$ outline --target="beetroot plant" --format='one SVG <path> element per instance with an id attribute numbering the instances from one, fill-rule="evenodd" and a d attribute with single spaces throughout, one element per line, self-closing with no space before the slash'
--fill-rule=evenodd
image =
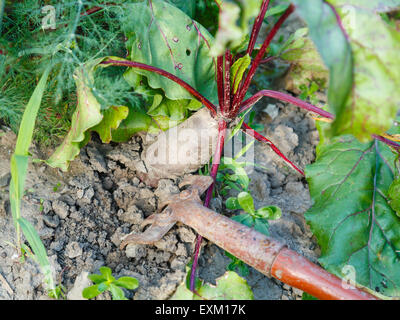
<path id="1" fill-rule="evenodd" d="M 221 49 L 222 43 L 235 47 L 233 39 L 227 39 L 224 35 L 224 28 L 229 27 L 233 6 L 217 3 L 221 8 L 219 28 L 216 38 L 217 44 L 212 43 L 212 39 L 207 30 L 173 6 L 159 0 L 150 0 L 129 6 L 127 16 L 130 21 L 126 21 L 125 33 L 128 39 L 127 44 L 130 60 L 109 57 L 96 61 L 94 67 L 121 66 L 130 68 L 125 74 L 126 79 L 138 89 L 142 90 L 146 81 L 151 88 L 163 88 L 165 95 L 162 100 L 172 100 L 175 104 L 177 100 L 182 104 L 191 105 L 181 99 L 196 99 L 206 108 L 199 111 L 187 121 L 177 127 L 177 136 L 184 128 L 203 129 L 201 139 L 205 140 L 206 147 L 197 159 L 189 156 L 187 161 L 181 159 L 176 169 L 172 161 L 154 164 L 154 158 L 162 153 L 170 154 L 171 145 L 164 139 L 160 139 L 149 146 L 145 151 L 143 161 L 146 169 L 145 178 L 150 183 L 159 178 L 182 174 L 202 165 L 210 158 L 208 144 L 215 146 L 210 174 L 214 180 L 217 174 L 228 128 L 233 128 L 240 120 L 243 114 L 264 96 L 290 103 L 327 119 L 334 119 L 332 114 L 306 102 L 285 93 L 264 89 L 252 96 L 247 97 L 251 82 L 260 64 L 273 57 L 268 57 L 268 50 L 272 41 L 284 22 L 293 12 L 295 8 L 293 4 L 288 5 L 279 18 L 269 31 L 261 46 L 256 49 L 256 44 L 270 1 L 263 0 L 254 22 L 246 48 L 243 42 L 239 45 L 245 48 L 243 51 L 226 48 Z M 268 139 L 242 121 L 241 130 L 257 140 L 265 143 L 289 165 L 303 176 L 303 171 L 292 162 Z M 120 136 L 119 122 L 125 117 L 123 107 L 111 107 L 108 123 L 115 122 L 114 131 L 111 135 Z M 84 141 L 83 136 L 80 141 L 76 141 L 76 137 L 68 138 L 49 161 L 50 166 L 60 162 L 60 152 L 65 155 L 65 145 Z M 81 112 L 89 112 L 87 101 L 81 101 L 88 92 L 79 93 L 81 85 L 85 81 L 77 73 L 79 104 L 84 104 Z M 197 241 L 192 270 L 191 288 L 194 288 L 194 277 L 201 240 L 200 235 Z M 178 149 L 188 148 L 189 153 L 197 151 L 197 143 L 175 147 L 177 155 L 184 153 Z M 214 184 L 208 190 L 203 204 L 208 207 L 212 197 Z M 100 124 L 93 128 L 102 138 L 106 134 L 99 130 Z M 243 4 L 245 8 L 249 10 L 255 4 Z M 78 135 L 79 131 L 71 130 L 69 135 Z M 93 126 L 85 121 L 87 127 Z"/>
<path id="2" fill-rule="evenodd" d="M 232 0 L 198 1 L 209 11 L 197 22 L 194 15 L 196 1 L 146 0 L 104 4 L 119 21 L 124 34 L 127 54 L 124 58 L 110 56 L 92 59 L 78 66 L 73 74 L 78 99 L 70 130 L 61 145 L 47 161 L 50 166 L 65 169 L 89 140 L 91 131 L 97 132 L 103 142 L 126 142 L 136 134 L 142 134 L 143 148 L 140 158 L 134 160 L 139 177 L 148 184 L 155 186 L 160 178 L 176 178 L 195 171 L 213 159 L 208 172 L 214 181 L 207 191 L 203 205 L 209 207 L 229 130 L 239 130 L 270 147 L 286 164 L 308 179 L 313 206 L 305 216 L 322 249 L 321 265 L 342 278 L 349 265 L 357 275 L 357 283 L 390 296 L 400 296 L 400 237 L 398 180 L 399 128 L 393 121 L 398 110 L 400 75 L 396 52 L 400 49 L 400 39 L 394 25 L 386 22 L 379 14 L 400 8 L 396 1 L 322 0 L 291 0 L 270 8 L 272 0 Z M 289 103 L 316 115 L 320 137 L 316 162 L 304 171 L 285 156 L 273 142 L 244 122 L 246 114 L 263 96 Z M 293 81 L 303 92 L 306 88 L 297 82 L 302 72 L 311 77 L 329 70 L 328 103 L 330 112 L 286 93 L 266 88 L 252 95 L 250 86 L 260 65 L 286 57 L 287 61 L 297 61 L 297 76 Z M 278 216 L 276 207 L 255 209 L 250 195 L 244 192 L 230 201 L 233 208 L 245 208 L 249 215 L 239 217 L 251 224 Z M 273 41 L 282 26 L 295 10 L 307 23 L 311 40 L 304 41 L 304 29 L 279 48 Z M 109 104 L 107 85 L 110 78 L 133 88 L 134 100 L 139 96 L 143 103 L 139 106 L 121 98 L 118 92 L 113 92 L 115 103 Z M 195 277 L 201 240 L 198 235 L 190 278 L 190 290 L 195 290 Z M 214 38 L 210 33 L 213 23 L 206 16 L 214 17 L 214 9 L 218 11 L 219 19 Z M 276 17 L 266 30 L 266 36 L 259 42 L 266 18 Z M 83 15 L 98 14 L 103 8 L 95 7 Z M 316 68 L 317 60 L 323 60 L 324 68 Z M 315 86 L 306 92 L 314 94 Z M 304 60 L 304 50 L 309 55 Z"/>
<path id="3" fill-rule="evenodd" d="M 269 10 L 270 0 L 234 1 L 208 1 L 219 10 L 219 25 L 214 39 L 208 30 L 190 16 L 192 1 L 171 4 L 172 1 L 148 0 L 124 5 L 119 17 L 126 38 L 127 58 L 107 57 L 93 60 L 78 68 L 74 75 L 77 86 L 78 102 L 71 129 L 63 143 L 48 161 L 49 165 L 65 169 L 89 138 L 89 131 L 96 131 L 104 142 L 125 142 L 138 132 L 161 133 L 153 140 L 145 141 L 141 158 L 137 162 L 136 170 L 143 181 L 155 186 L 160 178 L 174 178 L 196 170 L 213 158 L 209 173 L 215 182 L 228 130 L 240 128 L 246 134 L 267 145 L 292 168 L 304 176 L 304 171 L 286 157 L 272 141 L 250 127 L 244 120 L 245 113 L 264 96 L 295 105 L 315 115 L 323 122 L 319 125 L 321 142 L 317 149 L 316 168 L 324 162 L 336 164 L 341 155 L 332 151 L 337 135 L 340 141 L 349 141 L 341 135 L 352 134 L 364 143 L 372 137 L 397 150 L 399 146 L 392 135 L 383 134 L 391 125 L 397 111 L 394 84 L 400 81 L 399 76 L 391 72 L 391 78 L 386 76 L 380 66 L 365 57 L 372 56 L 394 66 L 393 50 L 398 47 L 397 35 L 379 17 L 376 12 L 393 9 L 395 5 L 368 4 L 360 10 L 356 9 L 357 1 L 290 1 Z M 388 204 L 390 221 L 379 222 L 374 208 L 379 177 L 356 176 L 356 180 L 369 179 L 374 191 L 362 212 L 368 212 L 364 216 L 344 210 L 343 222 L 336 221 L 340 214 L 330 215 L 329 201 L 324 198 L 343 163 L 333 168 L 325 168 L 325 177 L 317 170 L 310 168 L 307 177 L 311 184 L 311 196 L 316 203 L 306 217 L 323 250 L 322 264 L 330 271 L 343 277 L 343 269 L 352 258 L 357 257 L 351 264 L 359 275 L 360 283 L 375 290 L 389 285 L 376 284 L 375 268 L 384 279 L 392 279 L 394 289 L 398 286 L 396 263 L 384 266 L 361 262 L 366 256 L 380 256 L 372 247 L 372 241 L 380 241 L 391 248 L 390 259 L 399 260 L 397 240 L 390 240 L 382 224 L 398 225 Z M 315 74 L 318 54 L 308 55 L 308 66 L 301 58 L 301 46 L 298 41 L 304 31 L 298 32 L 293 41 L 277 50 L 272 43 L 279 30 L 295 9 L 308 24 L 309 33 L 329 73 L 328 102 L 331 113 L 286 93 L 265 89 L 253 95 L 249 94 L 250 85 L 260 65 L 285 56 L 301 62 L 300 73 Z M 147 103 L 147 111 L 120 105 L 104 106 L 101 101 L 101 95 L 93 85 L 96 72 L 117 66 L 127 67 L 123 77 Z M 360 239 L 370 236 L 368 240 L 352 244 L 339 260 L 324 258 L 334 246 L 334 258 L 341 249 L 330 242 L 336 230 L 353 216 L 365 227 L 359 227 Z M 356 24 L 369 18 L 374 20 L 384 43 L 370 41 L 372 32 Z M 277 16 L 262 42 L 257 43 L 265 18 L 272 15 Z M 189 288 L 194 289 L 195 273 L 201 240 L 200 235 L 197 240 Z M 347 162 L 350 167 L 346 177 L 351 177 L 366 157 Z M 371 87 L 377 74 L 381 80 L 378 86 L 382 94 L 371 98 Z M 213 184 L 206 193 L 204 205 L 209 207 L 214 188 Z M 378 146 L 360 147 L 361 154 L 374 150 L 381 155 Z M 345 4 L 357 13 L 355 21 L 343 8 Z M 347 230 L 340 238 L 350 240 L 355 234 Z M 381 232 L 376 239 L 371 236 L 380 228 L 373 226 L 381 222 Z M 383 162 L 395 163 L 390 151 Z M 382 290 L 394 296 L 398 289 Z M 355 200 L 356 207 L 362 204 L 362 197 Z M 343 207 L 352 207 L 347 200 L 343 200 Z M 384 188 L 389 188 L 390 177 L 384 184 Z M 375 108 L 378 102 L 385 106 L 381 109 Z M 361 38 L 368 46 L 358 45 Z M 340 189 L 347 184 L 338 182 Z M 308 54 L 313 50 L 306 44 Z M 374 165 L 367 170 L 378 169 Z M 322 212 L 316 216 L 316 208 Z M 249 22 L 254 20 L 250 29 Z"/>

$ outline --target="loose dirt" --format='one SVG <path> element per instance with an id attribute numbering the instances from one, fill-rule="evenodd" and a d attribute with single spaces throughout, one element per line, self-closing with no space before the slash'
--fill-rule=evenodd
<path id="1" fill-rule="evenodd" d="M 97 272 L 100 266 L 109 266 L 116 276 L 134 276 L 140 283 L 138 290 L 126 292 L 127 298 L 140 299 L 168 299 L 185 278 L 185 267 L 192 256 L 196 234 L 187 226 L 176 226 L 160 241 L 153 245 L 131 245 L 121 252 L 119 248 L 121 237 L 133 231 L 139 232 L 139 226 L 145 218 L 156 211 L 158 202 L 173 192 L 178 192 L 175 181 L 168 179 L 161 180 L 157 188 L 148 187 L 136 176 L 135 167 L 141 148 L 141 140 L 137 137 L 124 144 L 100 144 L 94 135 L 92 142 L 83 149 L 78 159 L 72 163 L 67 174 L 51 168 L 42 163 L 30 165 L 22 210 L 23 216 L 33 223 L 43 240 L 56 275 L 56 282 L 66 287 L 68 299 L 80 299 L 83 287 L 90 285 L 86 274 Z M 283 211 L 282 219 L 270 222 L 271 236 L 278 239 L 315 262 L 318 254 L 318 249 L 310 231 L 303 218 L 303 214 L 311 204 L 305 179 L 288 167 L 265 145 L 255 143 L 255 162 L 264 168 L 248 168 L 252 191 L 256 207 L 267 205 L 278 205 Z M 3 126 L 0 136 L 0 299 L 47 299 L 38 265 L 28 258 L 25 263 L 19 262 L 14 245 L 15 233 L 10 210 L 8 194 L 9 172 L 9 160 L 15 146 L 16 136 Z M 264 100 L 257 106 L 259 117 L 255 120 L 265 126 L 263 133 L 268 137 L 295 163 L 303 168 L 314 160 L 318 136 L 314 122 L 309 115 L 289 105 Z M 250 273 L 246 278 L 253 290 L 256 299 L 300 299 L 301 291 L 293 289 L 250 268 Z M 211 283 L 225 272 L 229 260 L 221 249 L 206 240 L 199 260 L 199 277 Z M 228 214 L 223 204 L 225 199 L 220 196 L 212 201 L 212 208 L 223 214 Z M 45 158 L 49 155 L 35 147 L 32 151 L 34 158 Z M 112 299 L 106 292 L 97 299 Z"/>

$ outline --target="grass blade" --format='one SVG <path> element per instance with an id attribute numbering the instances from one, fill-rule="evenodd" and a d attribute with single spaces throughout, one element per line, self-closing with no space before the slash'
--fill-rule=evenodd
<path id="1" fill-rule="evenodd" d="M 33 132 L 38 111 L 40 107 L 43 94 L 46 86 L 47 80 L 50 70 L 48 67 L 44 72 L 29 101 L 24 112 L 19 131 L 15 150 L 15 154 L 20 155 L 28 155 L 28 151 L 32 140 Z"/>
<path id="2" fill-rule="evenodd" d="M 44 281 L 47 286 L 47 290 L 50 292 L 55 291 L 55 287 L 54 282 L 52 268 L 49 261 L 46 250 L 37 232 L 30 222 L 22 217 L 18 219 L 18 223 L 21 227 L 21 228 L 35 255 L 35 259 L 37 263 L 39 263 L 42 272 L 44 276 Z"/>
<path id="3" fill-rule="evenodd" d="M 46 87 L 47 81 L 50 71 L 50 67 L 46 68 L 27 105 L 22 119 L 14 153 L 11 158 L 10 169 L 11 167 L 11 179 L 9 191 L 12 215 L 17 235 L 17 248 L 19 253 L 21 253 L 21 239 L 20 230 L 21 228 L 34 253 L 34 260 L 40 265 L 44 278 L 45 283 L 50 293 L 55 292 L 55 288 L 51 266 L 49 262 L 45 248 L 37 232 L 31 224 L 25 219 L 21 217 L 21 202 L 24 192 L 25 181 L 27 172 L 29 156 L 29 148 L 31 144 L 35 122 L 41 103 L 44 91 Z"/>
<path id="4" fill-rule="evenodd" d="M 37 114 L 40 106 L 44 90 L 46 86 L 47 80 L 50 70 L 48 67 L 43 74 L 27 105 L 22 119 L 18 136 L 15 150 L 12 156 L 10 165 L 11 169 L 11 176 L 12 176 L 9 189 L 11 209 L 15 227 L 16 227 L 17 239 L 17 245 L 19 252 L 21 247 L 20 234 L 20 227 L 17 221 L 21 216 L 20 209 L 20 204 L 24 191 L 24 187 L 28 163 L 29 149 L 32 139 L 33 131 Z"/>

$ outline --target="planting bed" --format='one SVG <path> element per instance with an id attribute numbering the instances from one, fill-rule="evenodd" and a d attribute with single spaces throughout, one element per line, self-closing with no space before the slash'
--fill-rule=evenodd
<path id="1" fill-rule="evenodd" d="M 23 216 L 32 222 L 39 232 L 58 276 L 57 282 L 66 286 L 68 299 L 78 299 L 83 288 L 90 285 L 85 275 L 95 272 L 103 265 L 110 267 L 117 276 L 127 275 L 136 277 L 141 284 L 134 292 L 127 293 L 127 297 L 137 299 L 168 299 L 185 278 L 185 266 L 189 261 L 194 249 L 195 233 L 187 226 L 175 226 L 157 245 L 129 245 L 125 251 L 119 250 L 120 239 L 123 235 L 139 230 L 140 222 L 156 210 L 158 201 L 171 192 L 177 191 L 176 182 L 167 179 L 161 181 L 158 188 L 148 188 L 135 175 L 135 162 L 141 150 L 141 140 L 137 137 L 128 143 L 111 145 L 101 144 L 96 139 L 83 149 L 78 160 L 73 162 L 67 174 L 50 168 L 44 164 L 34 164 L 30 166 L 25 195 L 22 208 Z M 302 215 L 311 206 L 306 182 L 298 173 L 284 165 L 268 146 L 256 143 L 255 148 L 256 163 L 261 164 L 266 168 L 248 169 L 251 180 L 250 190 L 254 197 L 256 207 L 267 205 L 276 205 L 282 208 L 283 217 L 270 223 L 271 236 L 281 241 L 315 262 L 318 255 L 318 248 Z M 37 265 L 29 259 L 22 265 L 16 257 L 16 251 L 8 241 L 15 238 L 8 198 L 9 159 L 14 147 L 16 136 L 3 126 L 0 136 L 0 272 L 0 299 L 47 299 L 41 281 L 42 277 Z M 264 133 L 275 143 L 280 146 L 285 154 L 302 168 L 313 161 L 318 137 L 313 120 L 304 112 L 292 106 L 264 100 L 256 106 L 260 111 L 267 108 L 268 112 L 261 112 L 257 122 L 265 125 Z M 253 290 L 256 299 L 299 299 L 302 291 L 294 290 L 274 279 L 270 279 L 250 268 L 250 273 L 246 278 Z M 205 242 L 200 258 L 199 277 L 210 283 L 224 273 L 229 262 L 223 251 L 209 242 Z M 212 201 L 212 209 L 222 213 L 227 213 L 223 204 L 225 200 L 219 196 Z M 50 152 L 34 149 L 34 158 L 46 158 Z M 107 293 L 97 299 L 111 299 Z"/>
<path id="2" fill-rule="evenodd" d="M 252 298 L 248 288 L 233 272 L 223 279 L 230 285 L 226 291 L 196 284 L 196 277 L 213 285 L 228 269 L 244 275 L 256 299 L 302 299 L 302 292 L 275 279 L 289 282 L 319 298 L 386 298 L 399 296 L 400 160 L 398 95 L 394 94 L 400 83 L 396 70 L 395 52 L 400 50 L 399 26 L 400 10 L 397 4 L 371 2 L 360 7 L 356 0 L 336 1 L 265 0 L 249 1 L 186 1 L 154 0 L 101 3 L 87 1 L 56 8 L 57 26 L 50 32 L 34 7 L 42 4 L 36 0 L 0 5 L 0 56 L 4 73 L 0 110 L 0 299 L 71 299 L 95 298 L 100 300 L 127 299 L 214 298 Z M 297 282 L 299 272 L 295 250 L 310 261 L 323 264 L 326 284 L 317 284 L 326 291 L 341 284 L 343 279 L 374 291 L 374 295 L 325 295 L 284 276 L 291 265 Z M 250 227 L 288 246 L 272 258 L 256 263 L 252 260 L 273 247 L 274 240 L 259 237 Z M 277 278 L 269 279 L 220 248 Z M 208 175 L 194 178 L 194 189 L 182 183 L 188 174 Z M 186 223 L 222 247 L 218 247 L 181 223 Z M 232 128 L 240 132 L 233 144 L 230 138 Z M 316 275 L 306 266 L 305 277 Z M 17 114 L 26 105 L 21 123 Z M 21 81 L 26 84 L 25 92 L 19 91 Z M 166 135 L 156 136 L 160 130 L 169 130 Z M 205 193 L 200 200 L 196 193 L 200 190 Z M 184 282 L 196 296 L 185 290 Z M 162 216 L 153 214 L 164 209 Z M 18 137 L 14 134 L 20 122 Z M 100 271 L 105 276 L 91 275 Z"/>

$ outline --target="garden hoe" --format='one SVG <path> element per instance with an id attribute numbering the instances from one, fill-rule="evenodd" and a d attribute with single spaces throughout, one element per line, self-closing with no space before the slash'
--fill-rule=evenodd
<path id="1" fill-rule="evenodd" d="M 194 175 L 186 177 L 180 185 L 181 193 L 172 195 L 166 202 L 159 204 L 160 212 L 150 216 L 143 222 L 142 227 L 150 225 L 143 233 L 126 235 L 121 244 L 121 250 L 130 243 L 141 244 L 152 244 L 160 239 L 174 226 L 176 222 L 180 222 L 196 230 L 199 234 L 267 276 L 275 278 L 291 286 L 306 292 L 319 299 L 326 300 L 376 300 L 376 297 L 358 288 L 348 285 L 344 286 L 342 280 L 313 263 L 281 243 L 231 219 L 209 209 L 202 204 L 200 197 L 213 182 L 211 177 Z"/>

